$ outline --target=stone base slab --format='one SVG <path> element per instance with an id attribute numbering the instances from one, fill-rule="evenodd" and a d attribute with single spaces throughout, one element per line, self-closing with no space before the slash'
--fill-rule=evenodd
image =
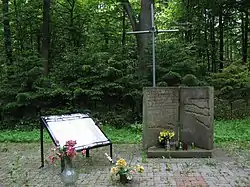
<path id="1" fill-rule="evenodd" d="M 148 147 L 147 154 L 148 158 L 162 158 L 163 156 L 166 158 L 170 157 L 173 158 L 207 158 L 212 157 L 212 150 L 207 150 L 198 148 L 194 149 L 182 150 L 167 150 L 163 148 L 159 148 L 159 147 L 154 146 L 149 148 Z"/>

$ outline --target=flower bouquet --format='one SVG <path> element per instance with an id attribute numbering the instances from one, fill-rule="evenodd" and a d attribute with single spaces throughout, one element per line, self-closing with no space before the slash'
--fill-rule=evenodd
<path id="1" fill-rule="evenodd" d="M 73 167 L 72 161 L 77 155 L 77 151 L 76 151 L 74 146 L 77 144 L 76 141 L 70 140 L 68 141 L 67 141 L 65 145 L 61 147 L 59 146 L 53 149 L 53 155 L 48 156 L 49 159 L 51 164 L 53 164 L 56 162 L 54 161 L 60 160 L 61 162 L 61 170 L 62 168 L 61 178 L 62 182 L 66 184 L 67 185 L 74 185 L 77 179 L 77 175 L 75 170 Z M 84 157 L 86 153 L 86 150 L 84 150 L 80 152 Z"/>
<path id="2" fill-rule="evenodd" d="M 130 180 L 132 180 L 133 174 L 137 173 L 136 172 L 140 173 L 144 172 L 144 170 L 143 166 L 137 165 L 134 167 L 128 166 L 125 160 L 121 158 L 116 162 L 116 166 L 112 167 L 111 170 L 111 177 L 119 176 L 120 182 L 122 183 L 126 183 Z"/>
<path id="3" fill-rule="evenodd" d="M 175 132 L 171 130 L 164 130 L 160 132 L 160 134 L 158 138 L 160 144 L 168 149 L 170 149 L 170 140 L 175 136 Z"/>
<path id="4" fill-rule="evenodd" d="M 72 167 L 72 161 L 77 155 L 77 153 L 74 146 L 77 144 L 76 141 L 70 140 L 65 142 L 67 143 L 63 146 L 57 146 L 57 147 L 52 149 L 53 153 L 52 155 L 48 156 L 49 159 L 51 164 L 54 164 L 56 160 L 60 159 L 60 160 L 65 163 L 62 164 L 70 164 Z M 86 150 L 84 150 L 80 152 L 84 157 L 86 153 Z"/>

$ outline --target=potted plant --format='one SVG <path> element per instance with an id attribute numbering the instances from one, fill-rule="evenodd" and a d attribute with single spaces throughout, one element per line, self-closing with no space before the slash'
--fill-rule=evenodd
<path id="1" fill-rule="evenodd" d="M 167 150 L 170 150 L 170 140 L 175 136 L 175 132 L 171 130 L 165 130 L 161 131 L 159 136 L 158 139 L 159 143 L 164 146 Z"/>
<path id="2" fill-rule="evenodd" d="M 73 166 L 72 161 L 77 155 L 77 151 L 75 149 L 76 141 L 70 140 L 68 141 L 67 141 L 65 145 L 56 147 L 57 148 L 51 149 L 53 150 L 53 154 L 49 156 L 48 157 L 50 161 L 50 163 L 54 164 L 56 160 L 60 160 L 61 162 L 62 171 L 61 174 L 61 178 L 62 182 L 66 185 L 74 185 L 77 179 L 77 174 Z M 80 152 L 84 157 L 86 153 L 86 150 L 84 150 Z"/>
<path id="3" fill-rule="evenodd" d="M 119 176 L 120 182 L 124 184 L 125 183 L 126 183 L 130 180 L 132 180 L 133 174 L 137 173 L 136 172 L 140 173 L 144 172 L 144 170 L 143 166 L 137 165 L 133 167 L 129 166 L 124 159 L 123 160 L 122 158 L 117 161 L 115 166 L 111 168 L 111 177 Z"/>

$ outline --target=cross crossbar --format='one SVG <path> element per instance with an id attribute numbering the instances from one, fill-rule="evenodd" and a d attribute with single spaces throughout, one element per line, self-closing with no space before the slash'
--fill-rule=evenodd
<path id="1" fill-rule="evenodd" d="M 171 30 L 151 30 L 139 31 L 125 32 L 128 34 L 143 34 L 146 33 L 144 34 L 148 33 L 152 33 L 153 32 L 158 33 L 171 32 L 175 32 L 180 31 L 178 29 L 175 29 Z"/>

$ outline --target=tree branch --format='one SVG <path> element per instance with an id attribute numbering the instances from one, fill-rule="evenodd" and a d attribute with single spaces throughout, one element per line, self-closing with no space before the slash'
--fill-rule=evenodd
<path id="1" fill-rule="evenodd" d="M 132 26 L 133 31 L 134 31 L 138 28 L 137 24 L 138 26 L 138 23 L 134 14 L 133 8 L 132 8 L 130 3 L 129 0 L 121 0 L 121 3 L 123 7 L 127 14 Z"/>

